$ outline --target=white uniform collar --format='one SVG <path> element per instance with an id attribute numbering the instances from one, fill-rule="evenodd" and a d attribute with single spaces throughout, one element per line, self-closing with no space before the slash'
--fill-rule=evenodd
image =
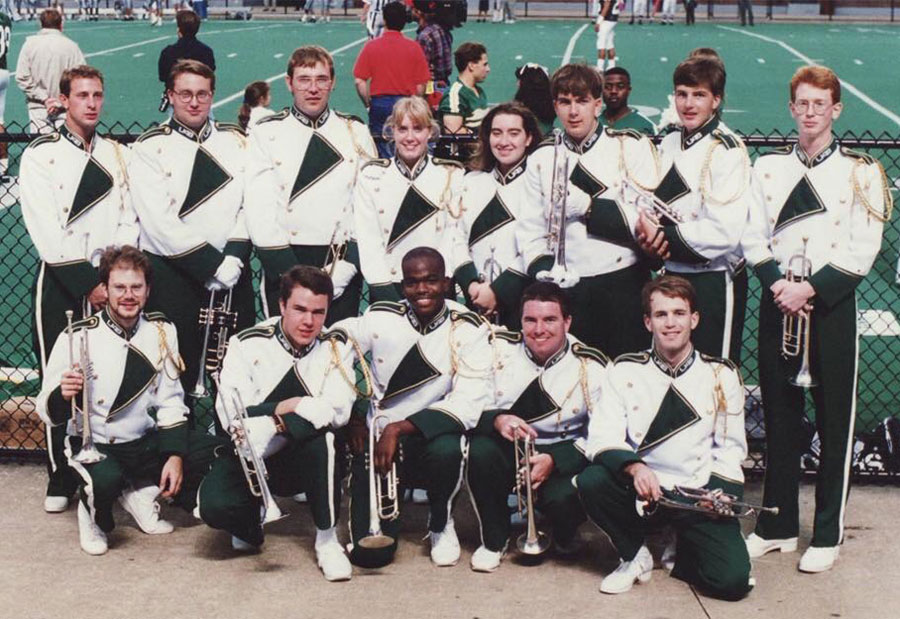
<path id="1" fill-rule="evenodd" d="M 92 154 L 96 140 L 96 132 L 90 142 L 91 143 L 86 143 L 81 137 L 69 130 L 67 126 L 64 124 L 59 128 L 59 133 L 78 149 Z"/>
<path id="2" fill-rule="evenodd" d="M 798 158 L 806 167 L 811 168 L 816 166 L 823 162 L 833 154 L 839 150 L 837 140 L 832 136 L 830 141 L 827 146 L 811 157 L 806 152 L 798 143 L 794 147 Z"/>
<path id="3" fill-rule="evenodd" d="M 108 311 L 108 308 L 104 308 L 101 312 L 101 318 L 111 331 L 126 341 L 130 341 L 139 328 L 143 314 L 142 314 L 131 328 L 127 329 L 121 325 L 112 317 Z"/>
<path id="4" fill-rule="evenodd" d="M 658 355 L 654 347 L 651 349 L 650 356 L 656 366 L 663 372 L 672 378 L 677 378 L 687 372 L 693 364 L 697 357 L 697 353 L 696 349 L 692 348 L 689 354 L 679 364 L 674 367 L 670 366 L 667 361 Z"/>
<path id="5" fill-rule="evenodd" d="M 683 127 L 681 127 L 681 146 L 682 150 L 686 150 L 700 141 L 707 135 L 713 132 L 719 125 L 720 120 L 716 114 L 712 114 L 714 115 L 702 125 L 696 129 L 689 132 Z"/>
<path id="6" fill-rule="evenodd" d="M 428 155 L 427 151 L 411 169 L 397 156 L 394 157 L 394 161 L 397 168 L 403 176 L 409 180 L 414 180 L 422 173 L 428 162 Z"/>
<path id="7" fill-rule="evenodd" d="M 599 117 L 597 119 L 597 126 L 594 131 L 579 143 L 576 143 L 574 139 L 570 137 L 567 133 L 563 132 L 563 142 L 568 149 L 579 154 L 584 154 L 594 145 L 603 133 L 604 129 Z"/>
<path id="8" fill-rule="evenodd" d="M 523 158 L 518 162 L 505 174 L 501 173 L 498 166 L 495 166 L 492 173 L 494 178 L 499 184 L 504 186 L 510 183 L 524 173 L 526 168 L 527 156 L 523 156 Z"/>
<path id="9" fill-rule="evenodd" d="M 440 312 L 426 324 L 423 325 L 407 300 L 403 299 L 400 303 L 406 306 L 406 316 L 413 328 L 422 334 L 427 334 L 436 330 L 446 321 L 449 316 L 450 312 L 446 302 Z"/>
<path id="10" fill-rule="evenodd" d="M 282 322 L 280 319 L 276 322 L 275 331 L 276 339 L 283 348 L 287 352 L 295 359 L 300 359 L 307 355 L 314 347 L 318 338 L 314 338 L 308 345 L 300 349 L 296 349 L 284 331 L 282 326 Z"/>
<path id="11" fill-rule="evenodd" d="M 522 346 L 526 355 L 535 365 L 544 369 L 548 369 L 563 359 L 570 348 L 570 344 L 567 337 L 563 346 L 555 353 L 552 355 L 542 364 L 536 360 L 533 354 L 524 342 L 524 335 L 523 337 Z"/>
<path id="12" fill-rule="evenodd" d="M 326 106 L 326 107 L 316 120 L 311 118 L 294 105 L 291 105 L 291 114 L 300 122 L 306 126 L 315 129 L 321 128 L 331 115 L 330 108 Z"/>
<path id="13" fill-rule="evenodd" d="M 213 124 L 208 118 L 203 126 L 197 132 L 172 117 L 169 121 L 169 126 L 171 126 L 175 132 L 190 140 L 202 143 L 209 138 L 213 131 Z"/>

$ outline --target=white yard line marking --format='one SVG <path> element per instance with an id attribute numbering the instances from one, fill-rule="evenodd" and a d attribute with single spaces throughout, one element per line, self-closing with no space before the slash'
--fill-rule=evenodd
<path id="1" fill-rule="evenodd" d="M 839 80 L 842 86 L 870 107 L 884 116 L 900 127 L 900 116 L 893 112 L 874 100 L 850 83 L 844 80 Z M 817 64 L 817 62 L 803 54 L 783 41 L 767 36 L 749 32 L 735 28 L 724 26 L 716 26 L 721 29 L 760 39 L 780 46 L 791 54 L 809 64 Z"/>
<path id="2" fill-rule="evenodd" d="M 134 54 L 131 56 L 135 58 L 141 57 L 145 55 L 144 52 L 138 52 Z"/>
<path id="3" fill-rule="evenodd" d="M 571 60 L 575 45 L 580 36 L 587 28 L 589 24 L 583 24 L 572 36 L 569 41 L 565 50 L 560 66 L 568 64 Z"/>
<path id="4" fill-rule="evenodd" d="M 285 55 L 282 53 L 277 53 L 273 55 L 273 58 L 278 59 L 283 57 Z"/>
<path id="5" fill-rule="evenodd" d="M 238 54 L 234 52 L 227 54 L 228 59 L 229 58 L 233 58 L 237 56 Z"/>
<path id="6" fill-rule="evenodd" d="M 862 65 L 864 64 L 862 60 L 860 59 L 854 59 L 853 62 L 857 65 Z"/>
<path id="7" fill-rule="evenodd" d="M 668 62 L 668 57 L 663 56 L 661 57 L 660 58 L 660 62 L 664 62 L 662 63 Z"/>
<path id="8" fill-rule="evenodd" d="M 121 46 L 98 51 L 85 54 L 85 58 L 103 55 L 120 51 L 153 43 L 166 40 L 172 40 L 171 34 L 166 36 L 162 36 Z"/>
<path id="9" fill-rule="evenodd" d="M 763 58 L 757 58 L 757 62 L 761 64 L 765 64 L 766 62 L 767 61 Z"/>

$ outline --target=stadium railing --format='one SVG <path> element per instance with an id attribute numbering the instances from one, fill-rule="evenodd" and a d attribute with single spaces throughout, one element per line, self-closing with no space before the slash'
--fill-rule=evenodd
<path id="1" fill-rule="evenodd" d="M 9 169 L 0 188 L 0 334 L 0 453 L 0 460 L 30 460 L 40 458 L 44 451 L 43 427 L 35 413 L 33 399 L 39 389 L 37 366 L 32 350 L 32 288 L 38 257 L 25 229 L 18 200 L 17 164 L 25 147 L 33 137 L 22 126 L 10 125 L 0 136 L 0 142 L 9 145 Z M 882 248 L 870 274 L 859 287 L 860 358 L 856 432 L 852 465 L 854 475 L 900 482 L 900 369 L 900 322 L 895 314 L 900 307 L 900 264 L 898 260 L 900 225 L 896 217 L 885 226 Z M 749 306 L 744 326 L 742 369 L 746 390 L 746 426 L 751 452 L 745 466 L 751 475 L 765 472 L 765 431 L 758 383 L 757 342 L 759 282 L 751 273 Z M 843 145 L 869 153 L 882 162 L 895 195 L 900 184 L 900 136 L 865 132 L 861 134 L 847 133 L 839 136 Z M 752 157 L 766 149 L 790 144 L 796 137 L 774 131 L 753 131 L 743 136 Z M 819 453 L 810 397 L 805 424 L 808 432 L 803 464 L 809 470 L 814 470 Z M 146 127 L 136 123 L 101 126 L 101 132 L 123 143 L 132 143 Z M 437 148 L 444 152 L 465 151 L 462 143 L 472 138 L 444 137 Z M 258 261 L 254 260 L 254 277 L 259 278 Z"/>

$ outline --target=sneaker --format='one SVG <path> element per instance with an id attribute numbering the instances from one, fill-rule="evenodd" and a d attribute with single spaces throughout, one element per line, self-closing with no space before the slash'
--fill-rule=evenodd
<path id="1" fill-rule="evenodd" d="M 44 500 L 44 511 L 50 513 L 59 513 L 64 512 L 68 509 L 69 503 L 69 497 L 63 496 L 59 496 L 47 495 Z"/>
<path id="2" fill-rule="evenodd" d="M 141 530 L 145 533 L 153 535 L 171 533 L 175 527 L 169 522 L 159 518 L 159 511 L 160 507 L 156 499 L 160 489 L 156 486 L 147 486 L 136 490 L 132 489 L 125 490 L 119 498 L 119 503 L 135 520 Z"/>
<path id="3" fill-rule="evenodd" d="M 492 551 L 481 545 L 473 554 L 471 558 L 470 564 L 472 571 L 489 573 L 494 571 L 498 568 L 505 553 L 505 548 L 500 551 Z"/>
<path id="4" fill-rule="evenodd" d="M 260 547 L 247 542 L 236 536 L 232 535 L 231 542 L 232 547 L 235 551 L 248 553 L 255 552 L 259 551 Z"/>
<path id="5" fill-rule="evenodd" d="M 811 547 L 804 552 L 799 563 L 798 568 L 801 572 L 810 573 L 818 573 L 826 571 L 832 568 L 838 557 L 840 548 L 839 546 L 823 547 Z"/>
<path id="6" fill-rule="evenodd" d="M 456 564 L 460 557 L 460 547 L 453 520 L 449 519 L 443 531 L 439 532 L 429 532 L 429 536 L 431 541 L 431 549 L 430 553 L 432 561 L 438 566 L 443 567 L 452 566 Z"/>
<path id="7" fill-rule="evenodd" d="M 676 557 L 676 541 L 673 537 L 666 546 L 661 556 L 660 561 L 661 565 L 666 571 L 671 572 L 674 568 Z"/>
<path id="8" fill-rule="evenodd" d="M 750 558 L 758 558 L 772 551 L 789 552 L 793 552 L 797 550 L 798 537 L 775 539 L 769 539 L 763 538 L 752 532 L 745 541 Z"/>
<path id="9" fill-rule="evenodd" d="M 317 563 L 327 581 L 333 582 L 350 580 L 352 575 L 352 567 L 350 562 L 339 542 L 336 539 L 330 542 L 317 546 L 315 550 L 316 551 Z"/>
<path id="10" fill-rule="evenodd" d="M 108 551 L 108 547 L 107 538 L 104 532 L 94 523 L 86 506 L 79 500 L 77 513 L 79 532 L 79 539 L 82 550 L 88 554 L 96 556 L 104 554 Z"/>
<path id="11" fill-rule="evenodd" d="M 653 566 L 653 557 L 646 546 L 642 546 L 634 558 L 629 561 L 621 561 L 617 569 L 612 573 L 606 576 L 601 583 L 600 592 L 610 594 L 617 594 L 629 591 L 636 581 L 641 584 L 646 583 L 651 579 Z"/>

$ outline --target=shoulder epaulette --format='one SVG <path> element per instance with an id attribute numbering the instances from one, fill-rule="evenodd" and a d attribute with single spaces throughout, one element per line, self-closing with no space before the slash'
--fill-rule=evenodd
<path id="1" fill-rule="evenodd" d="M 366 123 L 359 117 L 355 115 L 334 110 L 334 112 L 338 117 L 357 122 L 365 125 Z"/>
<path id="2" fill-rule="evenodd" d="M 371 166 L 375 166 L 383 168 L 387 168 L 391 163 L 391 159 L 381 158 L 368 159 L 362 166 L 361 169 Z"/>
<path id="3" fill-rule="evenodd" d="M 462 320 L 468 322 L 477 327 L 484 325 L 484 318 L 480 315 L 474 312 L 462 311 L 457 311 L 453 310 L 450 314 L 450 319 L 453 321 Z"/>
<path id="4" fill-rule="evenodd" d="M 713 137 L 723 144 L 727 149 L 738 148 L 740 145 L 740 141 L 738 137 L 724 132 L 718 129 L 717 129 L 712 132 Z"/>
<path id="5" fill-rule="evenodd" d="M 607 134 L 611 137 L 624 136 L 639 140 L 646 136 L 644 134 L 636 130 L 637 129 L 627 128 L 615 129 L 610 127 L 606 127 Z"/>
<path id="6" fill-rule="evenodd" d="M 393 313 L 402 316 L 406 314 L 406 306 L 400 303 L 391 301 L 380 301 L 369 305 L 369 311 L 383 311 Z"/>
<path id="7" fill-rule="evenodd" d="M 246 339 L 250 339 L 256 337 L 261 337 L 270 338 L 274 335 L 276 330 L 274 325 L 268 325 L 264 326 L 256 326 L 243 330 L 237 334 L 238 340 L 242 341 Z"/>
<path id="8" fill-rule="evenodd" d="M 511 343 L 520 343 L 523 339 L 522 333 L 517 331 L 494 329 L 491 334 L 491 337 L 507 341 Z"/>
<path id="9" fill-rule="evenodd" d="M 707 362 L 716 363 L 727 366 L 729 368 L 735 371 L 739 371 L 735 363 L 729 359 L 707 354 L 701 352 L 700 355 L 701 359 Z"/>
<path id="10" fill-rule="evenodd" d="M 349 338 L 347 332 L 340 328 L 333 328 L 328 331 L 319 332 L 318 339 L 321 341 L 326 341 L 330 339 L 336 340 L 342 343 L 347 343 Z"/>
<path id="11" fill-rule="evenodd" d="M 621 362 L 626 362 L 644 364 L 650 362 L 650 355 L 646 352 L 639 352 L 637 353 L 627 353 L 619 355 L 614 361 L 615 365 Z"/>
<path id="12" fill-rule="evenodd" d="M 73 332 L 85 329 L 91 329 L 95 328 L 100 324 L 100 320 L 98 315 L 94 315 L 87 318 L 73 322 L 72 327 Z"/>
<path id="13" fill-rule="evenodd" d="M 859 151 L 853 150 L 844 146 L 840 146 L 840 150 L 843 155 L 857 159 L 861 160 L 865 163 L 870 165 L 876 163 L 877 161 L 874 157 L 866 153 Z"/>
<path id="14" fill-rule="evenodd" d="M 40 136 L 31 141 L 28 145 L 28 148 L 35 148 L 43 144 L 52 143 L 58 142 L 61 136 L 58 132 L 54 132 L 49 134 Z"/>
<path id="15" fill-rule="evenodd" d="M 589 358 L 599 363 L 605 367 L 609 362 L 609 358 L 598 349 L 589 346 L 579 342 L 577 342 L 572 345 L 572 351 L 575 356 L 581 358 Z"/>
<path id="16" fill-rule="evenodd" d="M 144 313 L 145 320 L 156 322 L 170 322 L 163 312 L 159 311 L 153 311 Z"/>
<path id="17" fill-rule="evenodd" d="M 260 125 L 264 123 L 278 120 L 282 120 L 288 117 L 290 112 L 289 108 L 284 108 L 282 111 L 271 114 L 264 117 L 258 120 L 256 124 Z"/>
<path id="18" fill-rule="evenodd" d="M 169 135 L 172 131 L 171 127 L 167 125 L 158 125 L 158 126 L 150 128 L 139 136 L 136 141 L 140 142 L 144 141 L 153 137 L 164 135 Z"/>
<path id="19" fill-rule="evenodd" d="M 231 131 L 237 133 L 243 137 L 246 137 L 248 134 L 239 124 L 235 123 L 215 121 L 214 124 L 216 129 L 223 130 Z"/>
<path id="20" fill-rule="evenodd" d="M 784 145 L 786 146 L 775 147 L 764 152 L 759 155 L 761 157 L 769 155 L 789 155 L 793 150 L 793 145 Z"/>
<path id="21" fill-rule="evenodd" d="M 445 165 L 454 166 L 464 170 L 465 166 L 460 162 L 455 160 L 433 157 L 432 160 L 434 164 L 441 165 Z"/>
<path id="22" fill-rule="evenodd" d="M 548 146 L 555 146 L 555 138 L 552 134 L 543 138 L 541 142 L 538 144 L 537 148 Z"/>

